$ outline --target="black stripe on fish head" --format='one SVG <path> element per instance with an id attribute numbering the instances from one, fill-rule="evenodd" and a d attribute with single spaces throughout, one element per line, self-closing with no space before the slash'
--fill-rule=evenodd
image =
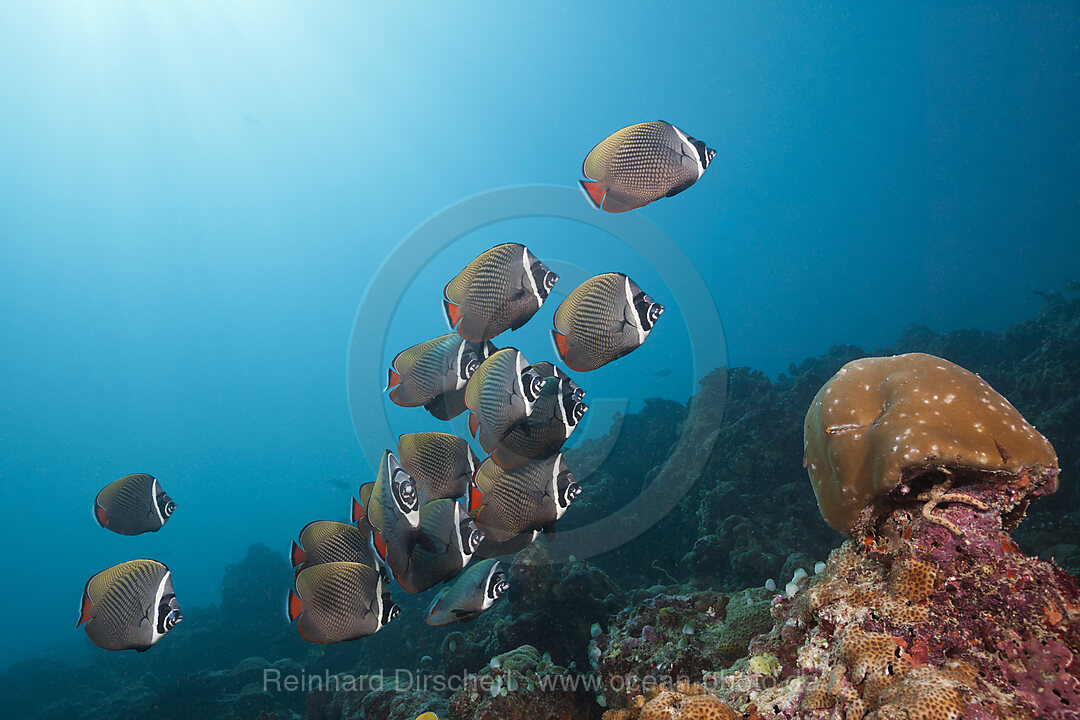
<path id="1" fill-rule="evenodd" d="M 478 547 L 484 540 L 486 536 L 479 528 L 476 524 L 474 520 L 466 515 L 460 520 L 458 528 L 459 534 L 460 546 L 463 553 L 463 561 L 472 556 Z"/>
<path id="2" fill-rule="evenodd" d="M 165 521 L 169 518 L 176 508 L 176 504 L 160 487 L 155 480 L 155 487 L 157 491 L 155 499 L 155 503 L 159 514 Z"/>
<path id="3" fill-rule="evenodd" d="M 488 607 L 506 593 L 509 588 L 509 584 L 505 573 L 502 569 L 500 564 L 496 563 L 492 568 L 486 581 L 484 596 L 484 609 Z"/>
<path id="4" fill-rule="evenodd" d="M 528 366 L 523 371 L 521 375 L 522 386 L 524 397 L 531 403 L 535 403 L 539 398 L 545 384 L 545 380 L 541 374 L 532 366 Z"/>
<path id="5" fill-rule="evenodd" d="M 633 300 L 634 306 L 641 328 L 646 332 L 650 331 L 664 311 L 664 307 L 655 301 L 642 291 L 636 294 Z"/>
<path id="6" fill-rule="evenodd" d="M 548 297 L 551 291 L 559 279 L 559 275 L 552 271 L 541 261 L 534 259 L 530 269 L 538 297 L 539 302 L 542 304 Z"/>
<path id="7" fill-rule="evenodd" d="M 459 389 L 473 376 L 480 365 L 482 361 L 480 354 L 482 352 L 483 344 L 478 344 L 467 341 L 463 341 L 458 353 L 457 366 L 458 385 Z"/>
<path id="8" fill-rule="evenodd" d="M 565 458 L 560 454 L 555 464 L 555 474 L 554 481 L 557 504 L 560 511 L 565 511 L 574 500 L 580 495 L 582 488 L 576 481 L 565 462 Z"/>
<path id="9" fill-rule="evenodd" d="M 157 611 L 156 629 L 158 634 L 163 635 L 167 633 L 184 618 L 183 617 L 178 605 L 175 594 L 170 593 L 163 596 L 158 606 Z"/>
<path id="10" fill-rule="evenodd" d="M 573 428 L 582 420 L 589 406 L 580 401 L 585 392 L 572 380 L 563 377 L 560 381 L 560 419 L 564 422 L 567 437 Z"/>
<path id="11" fill-rule="evenodd" d="M 388 592 L 384 592 L 381 594 L 379 626 L 380 628 L 384 627 L 401 614 L 401 609 L 391 598 Z"/>
<path id="12" fill-rule="evenodd" d="M 696 139 L 691 136 L 687 136 L 688 140 L 695 149 L 697 153 L 698 160 L 701 165 L 702 172 L 707 168 L 716 155 L 716 150 L 707 147 L 704 142 Z"/>

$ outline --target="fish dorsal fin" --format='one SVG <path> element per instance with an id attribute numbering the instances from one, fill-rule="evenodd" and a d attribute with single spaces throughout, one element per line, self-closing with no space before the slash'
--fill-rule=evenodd
<path id="1" fill-rule="evenodd" d="M 467 291 L 473 282 L 476 275 L 486 261 L 486 257 L 492 250 L 488 250 L 475 258 L 444 286 L 444 299 L 447 306 L 448 320 L 450 315 L 449 306 L 457 307 L 464 303 L 467 297 Z"/>
<path id="2" fill-rule="evenodd" d="M 637 123 L 623 128 L 599 142 L 586 156 L 582 168 L 582 174 L 591 179 L 601 181 L 607 177 L 608 164 L 614 157 L 617 151 L 630 136 L 649 123 Z"/>
<path id="3" fill-rule="evenodd" d="M 383 530 L 384 521 L 384 516 L 383 509 L 377 499 L 373 497 L 376 482 L 369 482 L 360 487 L 360 504 L 363 509 L 363 515 L 371 526 L 377 530 Z"/>
<path id="4" fill-rule="evenodd" d="M 362 506 L 367 507 L 370 503 L 370 499 L 375 483 L 372 481 L 361 486 L 359 490 L 359 501 Z"/>
<path id="5" fill-rule="evenodd" d="M 477 506 L 482 503 L 482 494 L 490 492 L 493 486 L 495 477 L 499 474 L 500 470 L 498 466 L 491 457 L 487 457 L 480 465 L 475 474 L 471 490 L 481 501 Z M 471 501 L 470 510 L 474 506 Z"/>
<path id="6" fill-rule="evenodd" d="M 331 521 L 317 520 L 307 523 L 301 530 L 299 534 L 299 544 L 303 547 L 309 547 L 319 542 L 329 535 L 335 533 L 334 523 Z"/>

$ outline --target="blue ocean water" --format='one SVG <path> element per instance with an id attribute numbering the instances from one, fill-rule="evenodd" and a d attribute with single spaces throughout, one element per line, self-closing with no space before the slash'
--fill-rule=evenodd
<path id="1" fill-rule="evenodd" d="M 633 122 L 667 119 L 719 151 L 702 181 L 683 194 L 638 211 L 675 241 L 704 279 L 723 321 L 726 362 L 776 373 L 837 343 L 884 347 L 908 324 L 999 329 L 1035 314 L 1041 292 L 1080 278 L 1078 13 L 1074 3 L 570 3 L 421 5 L 259 2 L 118 2 L 0 2 L 0 333 L 0 469 L 8 542 L 2 613 L 8 621 L 0 664 L 48 651 L 71 657 L 88 651 L 84 635 L 72 630 L 79 591 L 92 572 L 135 556 L 154 556 L 171 566 L 183 604 L 218 603 L 222 569 L 255 541 L 284 549 L 299 527 L 314 517 L 344 517 L 349 509 L 332 477 L 354 487 L 371 474 L 357 437 L 384 407 L 351 409 L 347 397 L 347 351 L 361 301 L 385 258 L 421 222 L 474 194 L 517 185 L 575 186 L 584 154 L 608 133 Z M 539 256 L 594 272 L 624 268 L 661 301 L 681 279 L 656 277 L 648 258 L 567 220 L 532 218 L 484 228 L 443 251 L 399 298 L 385 346 L 399 348 L 446 331 L 439 306 L 441 286 L 477 252 L 497 242 L 524 241 Z M 600 396 L 623 398 L 631 409 L 653 395 L 683 400 L 695 389 L 687 361 L 689 339 L 674 306 L 663 335 L 594 383 Z M 105 533 L 90 518 L 94 493 L 117 476 L 140 471 L 156 475 L 180 507 L 163 532 L 134 539 Z M 550 308 L 520 341 L 544 355 Z M 391 408 L 393 431 L 417 429 Z M 392 356 L 376 336 L 371 352 Z"/>

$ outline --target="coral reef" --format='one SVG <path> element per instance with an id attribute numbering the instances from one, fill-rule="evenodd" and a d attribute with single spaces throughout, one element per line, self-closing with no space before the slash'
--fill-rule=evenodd
<path id="1" fill-rule="evenodd" d="M 817 392 L 805 420 L 805 461 L 823 518 L 836 530 L 850 532 L 871 523 L 886 499 L 902 498 L 924 503 L 922 510 L 925 520 L 958 531 L 933 510 L 943 503 L 965 503 L 986 511 L 980 500 L 952 490 L 954 483 L 983 480 L 1017 484 L 1018 506 L 1030 495 L 1047 494 L 1057 489 L 1058 459 L 1048 441 L 1033 428 L 1008 401 L 977 375 L 939 357 L 918 352 L 890 357 L 860 359 L 847 363 Z M 939 477 L 921 493 L 912 493 L 912 488 L 929 474 Z"/>
<path id="2" fill-rule="evenodd" d="M 601 720 L 736 720 L 739 716 L 732 709 L 710 693 L 703 686 L 682 681 L 670 688 L 666 686 L 649 690 L 646 694 L 636 696 L 632 699 L 629 707 L 625 709 L 606 711 Z"/>
<path id="3" fill-rule="evenodd" d="M 493 658 L 488 667 L 467 679 L 466 686 L 454 694 L 450 703 L 450 720 L 585 720 L 599 715 L 597 705 L 584 689 L 573 683 L 568 670 L 552 663 L 549 657 L 543 656 L 532 646 L 526 645 Z"/>
<path id="4" fill-rule="evenodd" d="M 766 590 L 748 590 L 732 595 L 710 591 L 685 595 L 659 594 L 630 609 L 624 611 L 614 618 L 607 633 L 598 634 L 590 651 L 590 658 L 604 682 L 607 703 L 613 710 L 629 706 L 636 695 L 655 687 L 657 683 L 700 682 L 709 673 L 729 665 L 746 654 L 751 641 L 755 636 L 770 630 L 773 625 L 771 597 Z"/>

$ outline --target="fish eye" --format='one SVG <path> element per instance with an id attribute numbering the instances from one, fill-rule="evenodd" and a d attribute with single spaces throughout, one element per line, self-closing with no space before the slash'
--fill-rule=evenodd
<path id="1" fill-rule="evenodd" d="M 416 486 L 414 481 L 406 475 L 406 479 L 401 480 L 395 484 L 394 491 L 397 495 L 399 503 L 408 511 L 414 510 L 418 502 Z"/>

